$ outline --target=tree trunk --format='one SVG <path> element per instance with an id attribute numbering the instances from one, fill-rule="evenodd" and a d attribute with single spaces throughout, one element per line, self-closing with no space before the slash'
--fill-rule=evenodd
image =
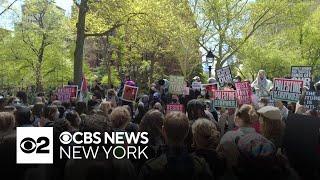
<path id="1" fill-rule="evenodd" d="M 36 90 L 37 92 L 41 92 L 43 90 L 42 83 L 42 78 L 41 65 L 42 67 L 41 63 L 39 63 L 36 65 L 35 74 L 36 86 Z"/>
<path id="2" fill-rule="evenodd" d="M 85 21 L 87 9 L 87 0 L 82 0 L 80 5 L 79 6 L 79 10 L 77 26 L 77 31 L 76 46 L 74 54 L 74 84 L 78 85 L 80 88 L 81 84 L 81 80 L 83 68 L 83 55 L 85 36 Z"/>

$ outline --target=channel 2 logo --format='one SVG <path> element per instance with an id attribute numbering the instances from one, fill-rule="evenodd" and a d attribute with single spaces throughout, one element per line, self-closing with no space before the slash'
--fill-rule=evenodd
<path id="1" fill-rule="evenodd" d="M 17 164 L 52 164 L 53 162 L 53 128 L 51 127 L 17 127 L 17 140 L 16 144 L 17 154 Z"/>

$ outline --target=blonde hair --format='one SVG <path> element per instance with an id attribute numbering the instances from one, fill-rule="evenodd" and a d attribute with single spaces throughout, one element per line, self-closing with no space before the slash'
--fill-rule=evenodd
<path id="1" fill-rule="evenodd" d="M 100 105 L 100 110 L 102 111 L 104 116 L 109 116 L 111 113 L 113 108 L 112 107 L 112 103 L 109 101 L 103 101 Z"/>
<path id="2" fill-rule="evenodd" d="M 129 122 L 130 122 L 131 118 L 130 113 L 127 108 L 123 107 L 116 107 L 111 113 L 110 117 L 112 125 L 113 128 L 117 128 L 124 129 Z"/>
<path id="3" fill-rule="evenodd" d="M 200 118 L 193 123 L 192 127 L 193 139 L 195 144 L 197 148 L 212 149 L 216 149 L 216 148 L 219 143 L 220 134 L 216 127 L 216 126 L 213 122 L 208 120 L 209 119 Z"/>
<path id="4" fill-rule="evenodd" d="M 0 132 L 6 132 L 14 129 L 15 125 L 15 119 L 13 114 L 8 112 L 0 112 Z"/>

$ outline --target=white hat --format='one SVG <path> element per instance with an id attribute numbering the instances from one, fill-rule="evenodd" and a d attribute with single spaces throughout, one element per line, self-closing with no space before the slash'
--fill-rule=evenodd
<path id="1" fill-rule="evenodd" d="M 258 113 L 266 118 L 274 120 L 280 119 L 279 120 L 283 119 L 282 118 L 281 113 L 279 108 L 271 106 L 265 106 L 261 108 L 257 111 Z"/>

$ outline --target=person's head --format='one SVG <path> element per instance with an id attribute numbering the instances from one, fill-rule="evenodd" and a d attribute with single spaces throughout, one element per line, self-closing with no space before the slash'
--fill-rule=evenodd
<path id="1" fill-rule="evenodd" d="M 205 113 L 206 105 L 204 102 L 198 99 L 194 99 L 190 101 L 189 101 L 187 105 L 187 112 L 189 120 L 197 120 L 195 119 L 206 117 Z"/>
<path id="2" fill-rule="evenodd" d="M 18 91 L 16 95 L 17 99 L 18 97 L 22 103 L 26 105 L 27 103 L 27 98 L 28 100 L 27 94 L 23 91 Z"/>
<path id="3" fill-rule="evenodd" d="M 100 105 L 100 109 L 102 112 L 104 116 L 109 116 L 111 113 L 113 108 L 112 107 L 112 103 L 109 101 L 103 101 Z"/>
<path id="4" fill-rule="evenodd" d="M 87 110 L 87 104 L 84 102 L 78 102 L 77 101 L 76 106 L 75 108 L 79 115 L 84 114 L 86 114 Z"/>
<path id="5" fill-rule="evenodd" d="M 257 118 L 258 117 L 256 112 L 253 106 L 244 104 L 246 105 L 242 105 L 237 111 L 235 117 L 235 124 L 239 127 L 248 127 L 252 125 L 252 124 Z"/>
<path id="6" fill-rule="evenodd" d="M 162 130 L 163 135 L 167 145 L 176 146 L 182 146 L 186 137 L 187 137 L 189 130 L 189 124 L 187 116 L 183 113 L 179 112 L 172 112 L 168 114 L 165 117 Z"/>
<path id="7" fill-rule="evenodd" d="M 242 80 L 241 76 L 236 76 L 234 79 L 235 82 L 241 82 Z"/>
<path id="8" fill-rule="evenodd" d="M 52 102 L 58 100 L 58 95 L 56 93 L 52 93 L 50 96 L 50 101 Z"/>
<path id="9" fill-rule="evenodd" d="M 39 96 L 35 98 L 35 103 L 44 103 L 43 98 Z"/>
<path id="10" fill-rule="evenodd" d="M 259 102 L 258 103 L 258 107 L 261 108 L 268 105 L 269 101 L 268 98 L 261 98 Z"/>
<path id="11" fill-rule="evenodd" d="M 0 135 L 3 135 L 8 133 L 12 131 L 15 127 L 15 119 L 13 114 L 8 112 L 0 112 Z"/>
<path id="12" fill-rule="evenodd" d="M 43 111 L 44 105 L 43 103 L 36 103 L 33 107 L 31 111 L 32 111 L 32 115 L 35 117 L 39 117 L 40 119 L 41 115 L 42 111 Z"/>
<path id="13" fill-rule="evenodd" d="M 158 137 L 161 137 L 161 129 L 163 124 L 164 118 L 164 116 L 160 111 L 156 110 L 151 110 L 147 112 L 142 119 L 139 125 L 139 131 L 142 132 L 148 132 L 149 138 L 149 142 L 152 144 L 156 142 L 152 142 Z"/>
<path id="14" fill-rule="evenodd" d="M 282 109 L 284 106 L 283 102 L 279 100 L 278 99 L 275 103 L 275 106 L 279 108 L 280 109 Z"/>
<path id="15" fill-rule="evenodd" d="M 315 91 L 320 91 L 320 81 L 318 81 L 318 82 L 314 84 Z"/>
<path id="16" fill-rule="evenodd" d="M 67 111 L 65 114 L 65 118 L 70 124 L 74 129 L 79 129 L 80 122 L 81 120 L 79 115 L 76 111 L 72 110 L 73 111 Z"/>
<path id="17" fill-rule="evenodd" d="M 263 70 L 259 70 L 258 75 L 259 78 L 262 79 L 266 78 L 266 72 Z"/>
<path id="18" fill-rule="evenodd" d="M 16 106 L 16 110 L 14 114 L 15 115 L 15 119 L 17 123 L 17 125 L 21 126 L 26 125 L 31 125 L 31 122 L 32 124 L 30 117 L 31 119 L 31 112 L 29 108 L 24 106 Z"/>
<path id="19" fill-rule="evenodd" d="M 48 106 L 44 107 L 43 114 L 42 112 L 42 117 L 50 121 L 54 121 L 58 119 L 60 115 L 59 111 L 58 110 L 57 106 L 51 105 L 52 106 Z"/>
<path id="20" fill-rule="evenodd" d="M 259 119 L 261 128 L 261 132 L 263 136 L 269 139 L 279 137 L 282 133 L 284 128 L 284 124 L 282 121 L 282 117 L 279 108 L 271 106 L 265 106 L 257 111 L 259 115 Z"/>
<path id="21" fill-rule="evenodd" d="M 111 113 L 110 117 L 111 123 L 113 128 L 120 129 L 125 129 L 126 125 L 127 126 L 131 119 L 131 117 L 130 113 L 127 108 L 123 107 L 116 107 Z"/>
<path id="22" fill-rule="evenodd" d="M 3 110 L 6 105 L 6 101 L 4 97 L 1 95 L 0 96 L 0 111 Z"/>
<path id="23" fill-rule="evenodd" d="M 163 108 L 161 104 L 161 103 L 158 102 L 154 104 L 153 109 L 160 110 L 158 111 L 163 112 Z"/>
<path id="24" fill-rule="evenodd" d="M 207 119 L 202 118 L 195 121 L 192 126 L 192 130 L 194 143 L 196 147 L 196 148 L 201 149 L 212 149 L 210 150 L 216 149 L 216 148 L 219 143 L 219 138 L 220 134 L 215 125 L 212 121 L 210 121 Z"/>

